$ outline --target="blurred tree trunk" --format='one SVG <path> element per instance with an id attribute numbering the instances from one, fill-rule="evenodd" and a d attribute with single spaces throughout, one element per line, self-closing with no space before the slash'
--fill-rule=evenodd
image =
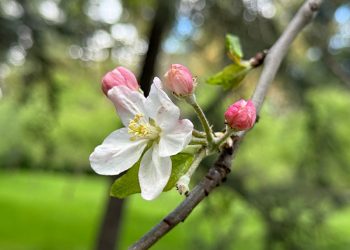
<path id="1" fill-rule="evenodd" d="M 157 56 L 159 52 L 163 35 L 168 28 L 174 18 L 175 9 L 175 3 L 178 1 L 159 1 L 155 17 L 150 31 L 149 40 L 149 47 L 143 63 L 143 67 L 139 78 L 141 87 L 143 90 L 145 95 L 147 96 L 149 92 L 152 79 L 156 66 Z M 97 240 L 96 250 L 111 250 L 118 249 L 118 245 L 117 243 L 120 236 L 122 215 L 125 199 L 117 199 L 109 196 L 106 206 Z M 115 179 L 111 178 L 112 184 Z"/>
<path id="2" fill-rule="evenodd" d="M 149 94 L 150 88 L 154 75 L 158 53 L 160 49 L 163 34 L 168 30 L 174 19 L 175 15 L 176 5 L 177 1 L 163 1 L 159 0 L 157 10 L 149 36 L 149 45 L 148 50 L 143 62 L 143 67 L 139 79 L 143 90 L 146 96 Z"/>
<path id="3" fill-rule="evenodd" d="M 97 241 L 96 249 L 101 250 L 110 250 L 117 249 L 116 244 L 120 235 L 120 231 L 121 225 L 124 202 L 125 200 L 112 197 L 109 196 L 106 205 L 105 211 L 102 219 L 100 231 L 98 236 Z M 111 184 L 114 182 L 114 178 L 110 178 Z"/>

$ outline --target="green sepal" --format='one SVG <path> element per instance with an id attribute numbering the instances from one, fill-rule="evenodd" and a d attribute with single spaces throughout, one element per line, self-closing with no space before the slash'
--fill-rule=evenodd
<path id="1" fill-rule="evenodd" d="M 117 198 L 124 198 L 132 194 L 140 193 L 141 191 L 138 179 L 138 175 L 140 164 L 140 160 L 132 167 L 122 176 L 116 180 L 111 186 L 110 195 Z M 188 170 L 194 159 L 194 154 L 180 153 L 171 157 L 172 163 L 172 172 L 169 180 L 163 191 L 167 191 L 173 188 L 180 177 L 185 174 Z"/>
<path id="2" fill-rule="evenodd" d="M 240 65 L 242 64 L 231 64 L 227 66 L 223 69 L 223 70 L 214 75 L 209 78 L 208 77 L 207 83 L 213 85 L 219 85 L 223 86 L 224 89 L 233 89 L 239 87 L 240 84 L 247 74 L 252 67 L 248 64 Z"/>

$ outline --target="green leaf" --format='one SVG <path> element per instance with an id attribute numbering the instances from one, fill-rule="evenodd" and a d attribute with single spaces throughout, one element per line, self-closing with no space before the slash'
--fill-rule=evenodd
<path id="1" fill-rule="evenodd" d="M 140 193 L 141 191 L 138 179 L 138 173 L 140 165 L 140 161 L 139 161 L 122 176 L 115 181 L 112 186 L 110 191 L 110 195 L 117 198 L 124 198 L 132 194 Z M 173 188 L 180 177 L 186 173 L 190 166 L 194 158 L 193 154 L 180 153 L 171 157 L 172 163 L 172 172 L 169 181 L 163 191 L 167 191 Z"/>
<path id="2" fill-rule="evenodd" d="M 124 198 L 132 194 L 136 193 L 140 193 L 140 186 L 138 180 L 138 172 L 140 165 L 140 159 L 136 164 L 127 171 L 124 175 L 119 178 L 113 183 L 110 191 L 110 195 L 117 198 Z"/>
<path id="3" fill-rule="evenodd" d="M 226 47 L 229 56 L 235 63 L 240 64 L 240 62 L 243 56 L 243 54 L 239 38 L 238 37 L 231 34 L 227 34 L 226 37 Z"/>
<path id="4" fill-rule="evenodd" d="M 243 54 L 240 42 L 238 37 L 231 34 L 226 34 L 226 46 L 228 53 L 228 55 L 233 62 L 233 63 L 225 67 L 224 69 L 208 79 L 206 83 L 213 85 L 221 85 L 225 89 L 232 89 L 236 88 L 240 86 L 240 84 L 247 74 L 252 67 L 248 61 L 242 60 Z"/>
<path id="5" fill-rule="evenodd" d="M 164 191 L 167 191 L 173 188 L 180 177 L 184 175 L 188 170 L 192 163 L 194 159 L 194 155 L 181 153 L 171 157 L 172 163 L 172 172 L 169 180 L 167 184 L 164 189 Z"/>
<path id="6" fill-rule="evenodd" d="M 225 89 L 233 88 L 232 89 L 239 87 L 240 84 L 251 68 L 251 66 L 247 64 L 246 65 L 232 64 L 230 65 L 225 67 L 224 69 L 208 79 L 206 83 L 213 85 L 220 85 Z"/>

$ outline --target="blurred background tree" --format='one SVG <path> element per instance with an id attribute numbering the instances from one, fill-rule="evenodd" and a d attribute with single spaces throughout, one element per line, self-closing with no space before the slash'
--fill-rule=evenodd
<path id="1" fill-rule="evenodd" d="M 57 0 L 1 0 L 0 5 L 0 201 L 0 249 L 86 249 L 94 247 L 109 181 L 106 177 L 91 175 L 88 158 L 94 147 L 120 125 L 113 107 L 101 92 L 99 83 L 103 74 L 117 65 L 128 67 L 141 76 L 148 64 L 143 63 L 149 47 L 151 30 L 158 5 L 158 1 L 82 0 L 77 1 Z M 325 2 L 315 20 L 294 43 L 269 94 L 259 122 L 240 148 L 233 171 L 226 185 L 213 193 L 189 219 L 160 242 L 154 249 L 349 249 L 350 219 L 350 152 L 350 97 L 350 4 L 346 1 L 335 0 Z M 236 92 L 225 92 L 217 87 L 205 84 L 206 79 L 229 63 L 224 50 L 224 39 L 226 32 L 240 36 L 246 59 L 271 46 L 303 1 L 267 0 L 180 0 L 170 7 L 174 14 L 173 21 L 164 27 L 160 50 L 155 64 L 154 75 L 162 76 L 171 63 L 181 63 L 189 67 L 199 80 L 198 98 L 217 130 L 223 128 L 223 113 L 226 107 L 239 97 L 250 97 L 260 71 L 253 71 Z M 118 246 L 123 249 L 134 241 L 171 209 L 181 199 L 173 189 L 151 204 L 132 196 L 126 206 Z M 183 117 L 191 117 L 191 108 L 179 103 L 184 110 Z M 208 159 L 204 165 L 203 173 L 214 159 Z M 149 77 L 140 79 L 147 85 Z"/>

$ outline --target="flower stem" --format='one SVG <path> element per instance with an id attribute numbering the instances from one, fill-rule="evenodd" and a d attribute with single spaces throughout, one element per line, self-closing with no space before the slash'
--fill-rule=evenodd
<path id="1" fill-rule="evenodd" d="M 205 132 L 200 131 L 195 129 L 193 129 L 192 134 L 194 136 L 200 138 L 206 138 L 206 136 Z"/>
<path id="2" fill-rule="evenodd" d="M 177 188 L 180 194 L 184 194 L 187 195 L 189 191 L 189 186 L 190 180 L 193 174 L 196 170 L 203 159 L 207 154 L 206 153 L 206 149 L 203 147 L 195 156 L 195 158 L 185 175 L 181 176 L 176 185 Z"/>
<path id="3" fill-rule="evenodd" d="M 226 126 L 226 132 L 221 136 L 223 137 L 218 138 L 214 143 L 217 148 L 220 148 L 221 144 L 225 142 L 234 132 L 234 130 L 233 130 L 228 126 Z"/>
<path id="4" fill-rule="evenodd" d="M 194 160 L 186 174 L 188 176 L 191 178 L 191 177 L 195 171 L 198 167 L 201 162 L 206 155 L 206 151 L 204 148 L 200 150 L 196 155 Z"/>
<path id="5" fill-rule="evenodd" d="M 185 98 L 185 99 L 194 109 L 197 114 L 198 117 L 206 134 L 207 142 L 208 140 L 209 145 L 212 145 L 214 141 L 212 130 L 208 121 L 203 111 L 198 104 L 194 95 L 191 95 Z"/>
<path id="6" fill-rule="evenodd" d="M 200 138 L 192 137 L 191 142 L 190 140 L 190 144 L 194 144 L 207 145 L 208 143 L 206 139 L 204 138 Z"/>

